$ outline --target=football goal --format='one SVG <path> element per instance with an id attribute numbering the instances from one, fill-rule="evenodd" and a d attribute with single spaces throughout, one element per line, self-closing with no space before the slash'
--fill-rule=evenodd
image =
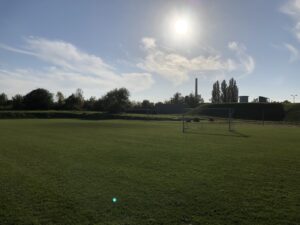
<path id="1" fill-rule="evenodd" d="M 183 114 L 182 117 L 182 133 L 198 130 L 208 129 L 234 131 L 234 110 L 230 108 L 204 108 L 198 110 L 196 115 Z"/>

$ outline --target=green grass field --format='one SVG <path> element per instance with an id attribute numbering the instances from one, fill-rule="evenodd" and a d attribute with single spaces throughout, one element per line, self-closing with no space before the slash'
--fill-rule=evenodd
<path id="1" fill-rule="evenodd" d="M 40 120 L 0 120 L 0 224 L 108 224 L 123 225 L 168 224 L 172 225 L 183 224 L 208 224 L 212 225 L 227 224 L 271 225 L 300 224 L 300 128 L 275 125 L 235 125 L 236 132 L 231 133 L 224 127 L 206 125 L 182 134 L 180 122 L 122 121 L 118 120 L 96 121 L 55 119 L 51 120 Z M 116 203 L 111 202 L 114 197 L 118 199 Z"/>

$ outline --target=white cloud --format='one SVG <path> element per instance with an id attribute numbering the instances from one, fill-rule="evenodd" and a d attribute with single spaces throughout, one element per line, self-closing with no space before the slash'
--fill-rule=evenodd
<path id="1" fill-rule="evenodd" d="M 290 62 L 294 62 L 298 60 L 299 58 L 299 52 L 297 48 L 290 44 L 286 43 L 284 43 L 284 47 L 290 52 Z"/>
<path id="2" fill-rule="evenodd" d="M 300 42 L 300 0 L 288 0 L 280 9 L 282 13 L 284 13 L 290 17 L 294 22 L 293 29 L 292 27 L 292 32 L 298 41 Z M 298 60 L 299 58 L 299 51 L 296 47 L 291 44 L 287 43 L 285 43 L 283 44 L 284 48 L 288 50 L 290 54 L 290 58 L 289 60 L 290 62 L 294 62 Z"/>
<path id="3" fill-rule="evenodd" d="M 294 17 L 298 17 L 299 19 L 300 5 L 300 1 L 298 0 L 287 0 L 285 4 L 281 7 L 281 10 L 282 12 Z"/>
<path id="4" fill-rule="evenodd" d="M 234 52 L 236 53 L 239 63 L 239 69 L 244 71 L 246 75 L 249 74 L 250 74 L 254 71 L 255 67 L 255 62 L 252 56 L 248 55 L 247 52 L 247 48 L 242 44 L 235 42 L 231 42 L 228 44 L 228 48 Z"/>
<path id="5" fill-rule="evenodd" d="M 10 51 L 18 53 L 22 53 L 23 54 L 35 56 L 36 55 L 32 52 L 27 51 L 25 50 L 19 49 L 3 44 L 0 43 L 0 48 Z"/>
<path id="6" fill-rule="evenodd" d="M 299 42 L 300 40 L 300 0 L 288 0 L 286 4 L 285 4 L 280 8 L 281 12 L 282 12 L 290 16 L 294 21 L 294 26 L 292 30 L 292 31 Z"/>
<path id="7" fill-rule="evenodd" d="M 210 74 L 213 79 L 223 77 L 229 74 L 243 75 L 252 73 L 255 67 L 255 63 L 253 58 L 247 54 L 247 50 L 245 46 L 236 42 L 229 43 L 228 47 L 234 54 L 233 58 L 224 57 L 216 51 L 211 50 L 194 57 L 187 57 L 172 50 L 159 46 L 154 38 L 147 37 L 142 39 L 141 42 L 145 55 L 142 59 L 138 59 L 136 64 L 133 67 L 134 71 L 130 73 L 119 73 L 115 68 L 98 56 L 86 53 L 75 46 L 64 41 L 58 40 L 50 40 L 43 38 L 32 37 L 25 39 L 26 43 L 24 48 L 16 48 L 6 45 L 0 44 L 0 48 L 16 53 L 28 55 L 34 57 L 47 63 L 48 67 L 37 69 L 29 69 L 25 68 L 9 69 L 7 65 L 0 68 L 0 87 L 12 94 L 19 93 L 23 94 L 34 88 L 43 87 L 52 91 L 63 90 L 69 93 L 78 87 L 88 91 L 87 93 L 99 96 L 102 93 L 113 88 L 122 87 L 126 87 L 133 92 L 139 92 L 151 88 L 154 82 L 151 74 L 153 73 L 162 77 L 176 85 L 178 85 L 188 80 L 191 74 L 196 74 L 205 76 Z M 136 72 L 141 70 L 145 72 Z"/>
<path id="8" fill-rule="evenodd" d="M 142 37 L 142 42 L 143 46 L 141 46 L 147 49 L 155 48 L 156 46 L 156 40 L 153 38 L 148 37 L 144 37 L 143 39 Z"/>
<path id="9" fill-rule="evenodd" d="M 141 91 L 150 88 L 154 82 L 150 73 L 118 73 L 115 68 L 103 61 L 100 57 L 83 52 L 73 45 L 64 41 L 56 40 L 55 41 L 42 38 L 31 37 L 25 40 L 27 44 L 25 49 L 19 49 L 4 45 L 0 45 L 0 48 L 19 53 L 33 56 L 47 63 L 52 66 L 38 70 L 24 69 L 4 70 L 0 70 L 1 85 L 14 86 L 15 92 L 22 89 L 30 90 L 34 87 L 38 87 L 45 86 L 55 90 L 64 89 L 67 87 L 73 88 L 80 87 L 84 89 L 91 89 L 105 91 L 113 88 L 122 87 L 126 87 L 132 91 Z"/>
<path id="10" fill-rule="evenodd" d="M 239 44 L 235 42 L 229 43 L 229 48 L 236 53 L 237 59 L 225 58 L 216 53 L 207 56 L 201 55 L 192 58 L 188 58 L 184 56 L 167 50 L 156 45 L 155 39 L 149 38 L 142 38 L 142 44 L 146 53 L 145 58 L 141 62 L 137 64 L 138 67 L 148 72 L 157 74 L 172 82 L 176 85 L 178 85 L 188 80 L 191 73 L 213 73 L 216 75 L 227 73 L 239 70 L 246 74 L 252 73 L 255 67 L 254 59 L 251 56 L 247 55 L 245 46 Z"/>
<path id="11" fill-rule="evenodd" d="M 49 89 L 52 91 L 62 90 L 69 94 L 75 90 L 75 88 L 79 87 L 91 94 L 97 96 L 104 86 L 108 90 L 117 87 L 125 87 L 134 92 L 141 91 L 151 87 L 153 82 L 151 74 L 145 73 L 130 73 L 122 74 L 116 84 L 108 80 L 100 79 L 97 77 L 83 76 L 79 73 L 57 69 L 52 67 L 41 70 L 24 69 L 6 70 L 0 69 L 0 73 L 1 87 L 8 91 L 6 92 L 11 95 L 18 93 L 24 94 L 33 89 L 38 87 Z"/>

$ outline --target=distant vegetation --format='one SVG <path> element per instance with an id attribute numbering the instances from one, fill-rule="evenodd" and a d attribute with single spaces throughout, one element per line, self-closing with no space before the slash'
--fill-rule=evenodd
<path id="1" fill-rule="evenodd" d="M 5 110 L 73 110 L 96 111 L 115 113 L 125 112 L 126 110 L 137 111 L 145 110 L 143 111 L 154 109 L 158 105 L 164 104 L 173 105 L 183 105 L 187 108 L 193 108 L 198 106 L 204 102 L 201 95 L 197 96 L 191 94 L 184 96 L 180 93 L 175 93 L 173 97 L 163 102 L 159 102 L 155 103 L 145 99 L 141 102 L 130 101 L 130 92 L 125 88 L 115 89 L 110 91 L 100 98 L 92 97 L 88 99 L 84 99 L 83 92 L 81 89 L 77 89 L 74 93 L 67 97 L 64 96 L 62 92 L 58 92 L 54 95 L 45 89 L 39 88 L 30 92 L 24 96 L 18 94 L 9 99 L 5 93 L 0 94 L 0 109 Z"/>
<path id="2" fill-rule="evenodd" d="M 223 80 L 220 86 L 219 80 L 218 82 L 217 80 L 213 85 L 212 96 L 212 100 L 211 98 L 212 103 L 234 103 L 238 102 L 239 90 L 236 82 L 232 77 L 229 81 L 229 85 L 228 86 L 226 80 Z"/>
<path id="3" fill-rule="evenodd" d="M 130 101 L 130 92 L 125 88 L 114 89 L 108 92 L 100 98 L 92 97 L 85 99 L 82 90 L 78 88 L 74 93 L 67 97 L 60 91 L 54 94 L 45 89 L 39 88 L 31 91 L 25 95 L 18 94 L 9 99 L 5 93 L 0 94 L 0 110 L 2 110 L 0 118 L 81 118 L 85 119 L 90 118 L 106 119 L 113 118 L 107 114 L 116 114 L 125 112 L 136 114 L 181 114 L 187 112 L 191 115 L 202 115 L 228 117 L 228 109 L 232 109 L 232 117 L 239 119 L 259 120 L 288 121 L 300 121 L 300 104 L 292 104 L 287 100 L 281 103 L 241 103 L 237 104 L 239 89 L 235 80 L 231 78 L 228 83 L 224 79 L 220 84 L 218 80 L 213 84 L 212 93 L 211 104 L 205 103 L 201 95 L 196 96 L 192 93 L 185 96 L 177 92 L 170 98 L 162 102 L 152 102 L 146 99 L 140 102 L 134 101 Z M 101 114 L 88 114 L 87 111 L 96 112 L 101 112 Z M 80 110 L 81 114 L 72 113 Z M 48 112 L 40 112 L 41 110 Z"/>
<path id="4" fill-rule="evenodd" d="M 284 104 L 284 108 L 286 113 L 285 114 L 285 120 L 288 121 L 300 121 L 300 104 L 294 104 L 288 103 L 290 104 Z"/>
<path id="5" fill-rule="evenodd" d="M 61 92 L 57 92 L 55 96 L 47 90 L 39 88 L 34 90 L 30 92 L 24 96 L 18 94 L 13 96 L 11 100 L 8 99 L 6 94 L 2 93 L 0 96 L 0 108 L 3 110 L 82 110 L 105 111 L 114 113 L 123 111 L 130 106 L 129 96 L 129 92 L 126 88 L 115 89 L 109 92 L 102 97 L 98 99 L 92 97 L 86 101 L 83 96 L 83 92 L 81 89 L 77 89 L 75 93 L 66 98 Z"/>

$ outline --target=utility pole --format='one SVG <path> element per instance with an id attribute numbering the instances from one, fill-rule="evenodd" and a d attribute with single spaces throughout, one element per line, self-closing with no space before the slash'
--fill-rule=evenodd
<path id="1" fill-rule="evenodd" d="M 296 93 L 295 95 L 291 95 L 293 98 L 293 103 L 295 103 L 295 99 L 298 95 Z"/>
<path id="2" fill-rule="evenodd" d="M 185 133 L 185 118 L 183 113 L 182 118 L 182 133 Z"/>
<path id="3" fill-rule="evenodd" d="M 265 121 L 265 112 L 263 108 L 262 111 L 262 121 L 264 127 Z"/>
<path id="4" fill-rule="evenodd" d="M 233 112 L 231 108 L 229 108 L 228 111 L 228 119 L 229 125 L 228 123 L 229 127 L 229 130 L 230 132 L 233 131 L 232 126 L 232 114 Z"/>
<path id="5" fill-rule="evenodd" d="M 195 98 L 198 99 L 198 80 L 199 79 L 195 78 Z"/>

